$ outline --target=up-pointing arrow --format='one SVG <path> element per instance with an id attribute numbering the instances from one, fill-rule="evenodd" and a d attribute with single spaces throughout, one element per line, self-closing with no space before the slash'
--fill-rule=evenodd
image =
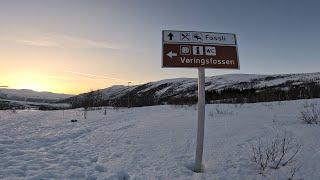
<path id="1" fill-rule="evenodd" d="M 169 39 L 172 40 L 173 40 L 173 36 L 175 36 L 170 32 L 168 35 Z"/>
<path id="2" fill-rule="evenodd" d="M 168 54 L 167 52 L 167 56 L 169 56 L 172 60 L 172 57 L 177 56 L 177 53 L 173 53 L 171 50 Z"/>

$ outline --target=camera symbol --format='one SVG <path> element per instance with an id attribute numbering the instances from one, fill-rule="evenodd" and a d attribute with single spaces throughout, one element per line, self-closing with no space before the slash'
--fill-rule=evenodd
<path id="1" fill-rule="evenodd" d="M 187 45 L 181 45 L 180 48 L 180 54 L 183 55 L 190 55 L 191 53 L 191 46 Z"/>

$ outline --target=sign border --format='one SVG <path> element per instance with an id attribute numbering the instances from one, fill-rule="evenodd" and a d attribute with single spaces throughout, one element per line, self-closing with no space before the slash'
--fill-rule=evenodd
<path id="1" fill-rule="evenodd" d="M 200 68 L 198 67 L 164 67 L 163 64 L 163 56 L 164 44 L 195 44 L 204 45 L 208 45 L 208 43 L 178 43 L 180 42 L 172 43 L 166 43 L 164 40 L 164 32 L 166 31 L 183 32 L 195 32 L 212 33 L 229 34 L 230 34 L 234 35 L 235 39 L 235 45 L 231 45 L 215 44 L 211 43 L 210 45 L 219 46 L 234 46 L 236 47 L 238 63 L 238 67 L 236 68 L 210 68 L 202 66 L 199 66 L 207 69 L 216 69 L 223 70 L 221 69 L 228 70 L 240 70 L 240 64 L 239 55 L 237 37 L 235 33 L 227 33 L 213 32 L 195 31 L 187 31 L 169 30 L 162 30 L 161 35 L 162 33 L 162 43 L 161 60 L 161 68 L 189 68 L 187 69 Z"/>

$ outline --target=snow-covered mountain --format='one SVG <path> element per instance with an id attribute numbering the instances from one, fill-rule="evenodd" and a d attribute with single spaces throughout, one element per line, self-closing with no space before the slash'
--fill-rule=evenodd
<path id="1" fill-rule="evenodd" d="M 32 101 L 55 101 L 71 97 L 74 95 L 64 94 L 60 94 L 48 92 L 39 92 L 27 89 L 12 89 L 0 88 L 0 98 L 4 99 L 13 100 L 20 100 L 25 101 L 23 100 Z"/>
<path id="2" fill-rule="evenodd" d="M 116 102 L 121 106 L 121 104 L 126 105 L 128 96 L 131 98 L 131 102 L 138 106 L 145 105 L 164 104 L 171 101 L 179 99 L 181 101 L 187 102 L 194 101 L 197 97 L 197 79 L 193 78 L 177 78 L 175 79 L 169 79 L 138 85 L 128 87 L 119 85 L 100 90 L 103 101 Z M 302 87 L 312 84 L 320 85 L 320 72 L 315 73 L 287 74 L 266 75 L 248 74 L 232 74 L 209 77 L 206 77 L 206 91 L 209 96 L 213 92 L 219 92 L 230 89 L 237 90 L 246 90 L 253 89 L 258 92 L 259 91 L 269 89 L 274 89 L 286 91 L 291 87 L 297 86 Z M 82 94 L 67 99 L 63 102 L 68 102 L 79 103 L 88 94 Z"/>

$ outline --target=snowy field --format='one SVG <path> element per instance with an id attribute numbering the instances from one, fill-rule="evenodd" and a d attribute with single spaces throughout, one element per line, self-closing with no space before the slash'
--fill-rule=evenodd
<path id="1" fill-rule="evenodd" d="M 311 105 L 320 106 L 320 99 L 236 105 L 206 105 L 206 122 L 204 155 L 205 173 L 195 173 L 188 168 L 194 162 L 197 116 L 197 112 L 194 106 L 159 106 L 124 109 L 107 109 L 107 116 L 104 115 L 104 110 L 88 111 L 87 119 L 83 119 L 82 110 L 48 111 L 22 110 L 15 113 L 10 111 L 0 111 L 0 179 L 116 179 L 158 180 L 221 179 L 229 180 L 240 179 L 288 179 L 293 169 L 298 166 L 294 179 L 318 180 L 320 176 L 320 125 L 312 125 L 304 124 L 299 118 L 301 110 Z M 260 138 L 271 137 L 279 132 L 288 132 L 303 147 L 291 163 L 278 169 L 268 169 L 263 174 L 259 174 L 258 166 L 250 160 L 250 147 Z M 71 123 L 70 119 L 79 119 L 77 123 Z"/>

